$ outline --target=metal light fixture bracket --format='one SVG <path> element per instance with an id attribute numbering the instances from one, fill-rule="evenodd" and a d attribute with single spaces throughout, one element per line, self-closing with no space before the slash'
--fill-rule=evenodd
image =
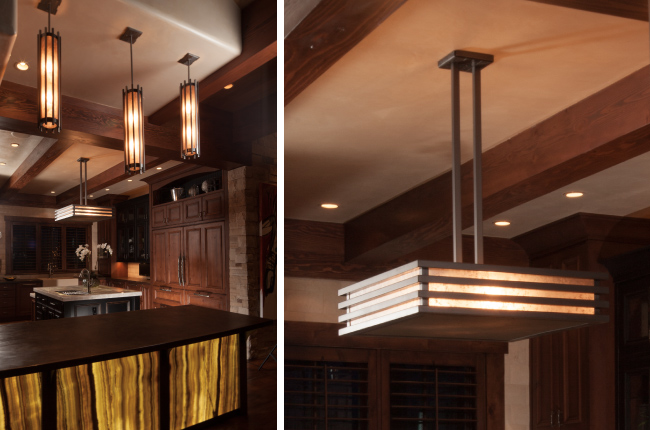
<path id="1" fill-rule="evenodd" d="M 199 59 L 200 57 L 190 53 L 187 53 L 184 57 L 177 61 L 180 63 L 189 66 Z"/>
<path id="2" fill-rule="evenodd" d="M 133 28 L 129 27 L 127 27 L 123 33 L 119 36 L 119 40 L 129 43 L 135 43 L 137 40 L 142 34 L 142 32 Z"/>
<path id="3" fill-rule="evenodd" d="M 55 16 L 62 1 L 62 0 L 41 0 L 37 6 L 37 9 L 47 12 Z"/>

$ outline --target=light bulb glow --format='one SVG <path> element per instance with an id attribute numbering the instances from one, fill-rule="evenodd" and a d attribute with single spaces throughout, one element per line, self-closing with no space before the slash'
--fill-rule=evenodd
<path id="1" fill-rule="evenodd" d="M 61 132 L 61 120 L 60 86 L 61 78 L 60 73 L 61 51 L 61 43 L 60 36 L 49 30 L 44 33 L 39 32 L 37 44 L 38 48 L 38 115 L 38 126 L 41 131 Z"/>
<path id="2" fill-rule="evenodd" d="M 585 194 L 583 193 L 578 191 L 574 191 L 572 192 L 568 192 L 563 195 L 568 198 L 578 198 L 583 196 Z"/>
<path id="3" fill-rule="evenodd" d="M 321 204 L 321 207 L 327 209 L 335 209 L 339 207 L 338 204 L 330 203 L 325 203 Z"/>
<path id="4" fill-rule="evenodd" d="M 503 221 L 498 221 L 494 222 L 494 225 L 503 227 L 504 226 L 509 226 L 511 223 L 509 221 L 501 220 Z"/>

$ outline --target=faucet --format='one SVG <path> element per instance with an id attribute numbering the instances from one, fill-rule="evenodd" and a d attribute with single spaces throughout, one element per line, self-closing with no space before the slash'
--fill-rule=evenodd
<path id="1" fill-rule="evenodd" d="M 52 278 L 53 272 L 53 264 L 54 263 L 50 262 L 47 267 L 48 267 L 49 277 L 50 278 Z"/>
<path id="2" fill-rule="evenodd" d="M 87 289 L 89 294 L 91 293 L 91 285 L 90 272 L 87 268 L 83 268 L 80 273 L 79 278 L 83 278 L 83 283 L 87 285 Z"/>

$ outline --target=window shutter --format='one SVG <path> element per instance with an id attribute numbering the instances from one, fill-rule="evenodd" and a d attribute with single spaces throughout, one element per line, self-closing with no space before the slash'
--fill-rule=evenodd
<path id="1" fill-rule="evenodd" d="M 36 225 L 18 225 L 14 224 L 12 227 L 12 264 L 14 272 L 27 271 L 36 273 L 37 265 L 36 259 L 37 255 L 37 230 Z"/>
<path id="2" fill-rule="evenodd" d="M 47 272 L 49 263 L 53 263 L 53 270 L 60 270 L 63 268 L 62 261 L 62 228 L 53 226 L 41 226 L 41 253 L 40 270 Z"/>
<path id="3" fill-rule="evenodd" d="M 86 228 L 72 227 L 66 227 L 66 268 L 70 270 L 73 269 L 78 269 L 80 270 L 86 267 L 87 260 L 85 258 L 83 262 L 76 256 L 76 251 L 79 246 L 88 243 L 86 236 Z"/>

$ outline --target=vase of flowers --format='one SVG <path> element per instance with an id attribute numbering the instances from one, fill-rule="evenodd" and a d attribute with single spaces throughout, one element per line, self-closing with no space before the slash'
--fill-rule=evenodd
<path id="1" fill-rule="evenodd" d="M 98 258 L 102 259 L 110 257 L 112 255 L 113 251 L 111 247 L 108 243 L 102 243 L 97 246 L 98 250 Z"/>
<path id="2" fill-rule="evenodd" d="M 79 245 L 75 252 L 78 258 L 83 262 L 87 256 L 91 254 L 88 243 L 84 245 Z"/>

